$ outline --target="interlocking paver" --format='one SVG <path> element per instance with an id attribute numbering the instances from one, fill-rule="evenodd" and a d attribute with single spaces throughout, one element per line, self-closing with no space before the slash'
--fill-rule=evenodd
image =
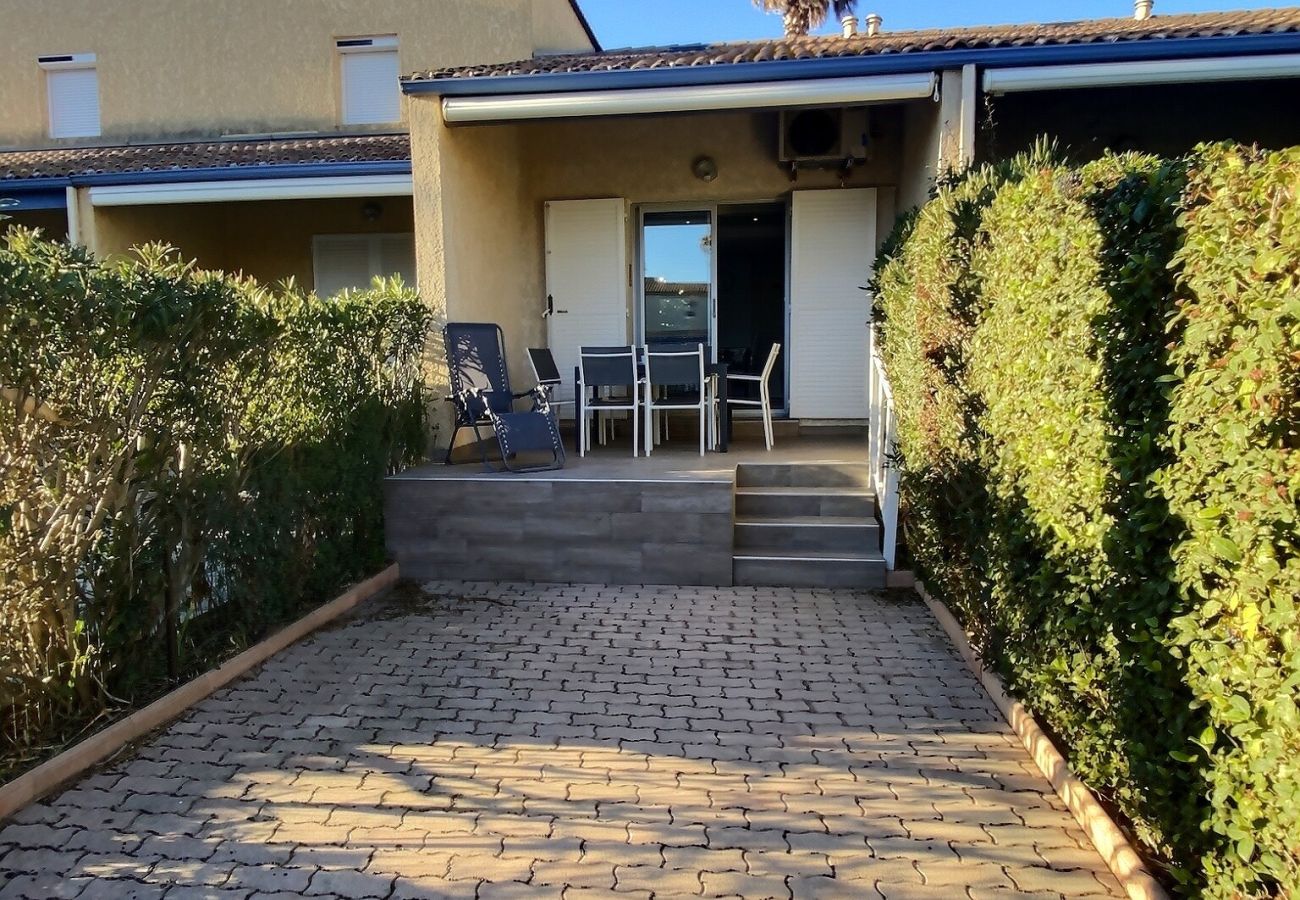
<path id="1" fill-rule="evenodd" d="M 0 897 L 375 897 L 409 898 L 610 897 L 967 897 L 1122 896 L 1122 892 L 921 603 L 850 591 L 464 584 L 428 584 L 428 603 L 375 606 L 271 659 L 256 672 L 202 703 L 127 759 L 18 814 L 0 832 Z"/>

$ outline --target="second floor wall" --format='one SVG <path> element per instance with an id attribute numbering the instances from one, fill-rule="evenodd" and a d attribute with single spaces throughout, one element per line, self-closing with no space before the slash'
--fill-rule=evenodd
<path id="1" fill-rule="evenodd" d="M 404 128 L 404 104 L 395 104 L 396 120 L 355 123 L 345 107 L 344 70 L 348 39 L 396 39 L 397 61 L 385 64 L 400 72 L 526 58 L 537 52 L 588 51 L 592 45 L 569 0 L 0 0 L 0 148 L 36 147 L 241 134 L 391 130 Z M 368 69 L 386 82 L 386 65 L 371 65 Z M 98 135 L 88 133 L 98 112 Z"/>

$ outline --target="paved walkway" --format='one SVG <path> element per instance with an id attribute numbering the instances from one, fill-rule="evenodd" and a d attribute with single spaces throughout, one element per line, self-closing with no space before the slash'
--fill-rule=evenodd
<path id="1" fill-rule="evenodd" d="M 201 706 L 125 760 L 22 814 L 0 832 L 0 897 L 478 897 L 750 897 L 943 898 L 1120 896 L 1117 885 L 918 601 L 857 593 L 759 589 L 612 588 L 434 584 L 429 599 L 395 601 L 296 646 Z"/>

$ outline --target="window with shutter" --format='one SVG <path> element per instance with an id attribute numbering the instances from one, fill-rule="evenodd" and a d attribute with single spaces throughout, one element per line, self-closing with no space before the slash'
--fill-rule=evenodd
<path id="1" fill-rule="evenodd" d="M 52 138 L 68 138 L 93 137 L 101 134 L 99 87 L 94 53 L 40 57 L 38 62 L 45 71 L 49 122 L 49 133 Z"/>
<path id="2" fill-rule="evenodd" d="M 383 37 L 339 39 L 336 43 L 340 58 L 341 94 L 341 116 L 343 124 L 382 124 L 399 122 L 400 118 L 399 58 L 396 35 Z"/>
<path id="3" fill-rule="evenodd" d="M 414 236 L 410 232 L 367 235 L 318 235 L 313 238 L 313 260 L 315 291 L 319 296 L 330 297 L 346 289 L 368 287 L 374 277 L 400 276 L 405 284 L 415 287 L 415 265 Z"/>

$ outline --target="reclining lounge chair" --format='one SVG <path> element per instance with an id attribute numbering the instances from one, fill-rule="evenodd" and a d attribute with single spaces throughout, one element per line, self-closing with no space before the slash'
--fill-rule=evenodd
<path id="1" fill-rule="evenodd" d="M 499 325 L 483 323 L 448 323 L 443 330 L 452 394 L 448 399 L 455 407 L 455 422 L 445 462 L 450 465 L 457 434 L 462 427 L 473 428 L 484 465 L 492 471 L 481 429 L 489 425 L 495 433 L 505 469 L 512 472 L 542 471 L 563 468 L 565 455 L 557 423 L 544 390 L 537 388 L 521 393 L 512 392 L 508 372 L 503 334 Z M 521 412 L 514 411 L 515 401 L 532 397 L 532 409 Z M 529 457 L 539 457 L 537 462 L 528 462 Z"/>

